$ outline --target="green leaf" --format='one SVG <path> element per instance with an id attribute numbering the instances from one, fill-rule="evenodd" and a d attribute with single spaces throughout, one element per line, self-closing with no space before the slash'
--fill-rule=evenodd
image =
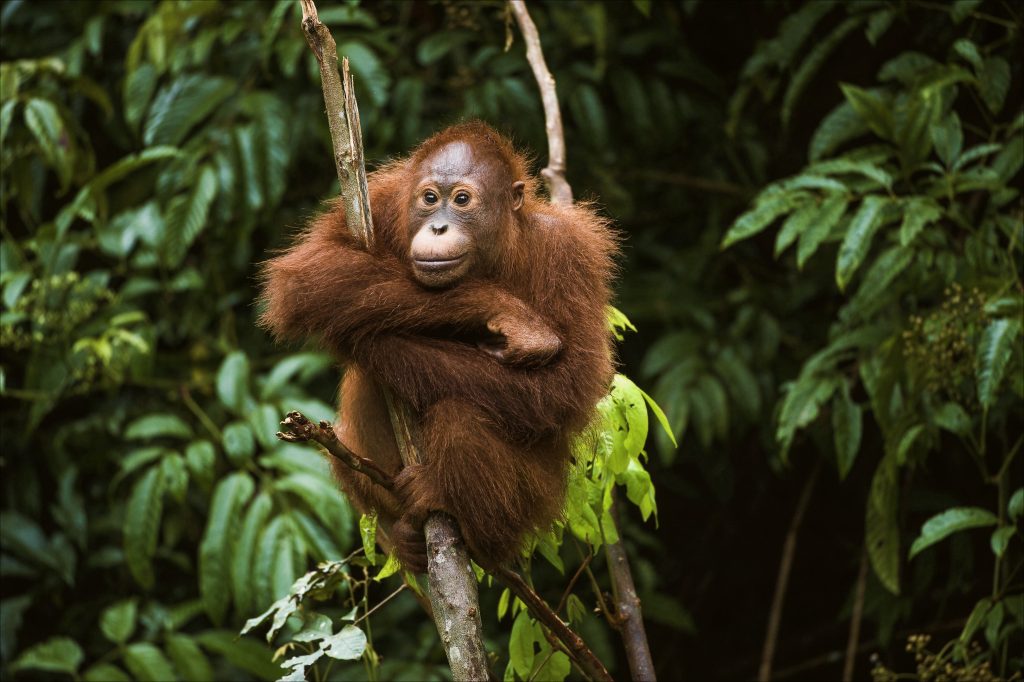
<path id="1" fill-rule="evenodd" d="M 360 534 L 365 556 L 371 565 L 376 565 L 376 539 L 377 517 L 375 511 L 368 514 L 362 514 L 359 523 Z"/>
<path id="2" fill-rule="evenodd" d="M 126 76 L 124 87 L 124 117 L 132 131 L 136 132 L 150 102 L 157 83 L 157 76 L 156 71 L 150 63 L 144 63 Z"/>
<path id="3" fill-rule="evenodd" d="M 47 100 L 32 97 L 24 106 L 24 118 L 26 125 L 33 134 L 49 164 L 57 172 L 62 187 L 66 187 L 70 180 L 72 168 L 72 150 L 70 134 L 65 125 L 56 106 Z"/>
<path id="4" fill-rule="evenodd" d="M 1024 488 L 1018 488 L 1012 495 L 1008 504 L 1008 512 L 1010 520 L 1015 520 L 1023 516 L 1024 516 Z"/>
<path id="5" fill-rule="evenodd" d="M 249 380 L 250 374 L 249 361 L 247 355 L 241 351 L 234 351 L 226 356 L 219 369 L 216 383 L 218 396 L 223 404 L 237 414 L 243 415 L 253 400 L 249 391 Z"/>
<path id="6" fill-rule="evenodd" d="M 129 424 L 125 430 L 123 435 L 125 439 L 132 440 L 149 439 L 163 437 L 187 439 L 193 437 L 193 430 L 179 417 L 172 414 L 151 414 L 137 419 Z"/>
<path id="7" fill-rule="evenodd" d="M 561 651 L 555 651 L 549 656 L 546 654 L 542 656 L 538 656 L 538 666 L 536 670 L 531 673 L 532 679 L 549 681 L 554 682 L 561 682 L 566 679 L 571 671 L 571 663 L 567 655 Z"/>
<path id="8" fill-rule="evenodd" d="M 149 643 L 135 643 L 126 648 L 124 654 L 124 663 L 131 673 L 136 679 L 157 682 L 176 682 L 177 678 L 170 662 L 159 648 Z"/>
<path id="9" fill-rule="evenodd" d="M 218 485 L 213 496 L 206 528 L 199 549 L 199 574 L 200 592 L 207 612 L 215 623 L 223 622 L 230 600 L 229 570 L 231 547 L 234 541 L 235 521 L 238 511 L 251 496 L 255 487 L 249 475 L 243 472 L 236 472 L 223 479 Z"/>
<path id="10" fill-rule="evenodd" d="M 132 682 L 132 678 L 120 668 L 114 665 L 106 663 L 97 663 L 83 672 L 82 679 L 86 682 Z"/>
<path id="11" fill-rule="evenodd" d="M 108 640 L 116 644 L 123 644 L 129 640 L 135 628 L 137 607 L 135 599 L 127 599 L 119 602 L 105 609 L 100 618 L 100 630 Z"/>
<path id="12" fill-rule="evenodd" d="M 417 59 L 423 66 L 428 66 L 438 61 L 455 48 L 473 40 L 473 34 L 465 30 L 448 30 L 433 33 L 419 43 L 417 50 Z"/>
<path id="13" fill-rule="evenodd" d="M 774 257 L 777 258 L 783 252 L 814 223 L 821 212 L 821 205 L 813 201 L 804 205 L 789 215 L 777 234 L 774 250 Z"/>
<path id="14" fill-rule="evenodd" d="M 977 374 L 978 400 L 986 411 L 995 403 L 998 393 L 998 389 L 1012 356 L 1014 346 L 1021 334 L 1021 324 L 1016 320 L 1003 318 L 994 320 L 986 327 L 979 342 L 977 352 L 978 361 Z"/>
<path id="15" fill-rule="evenodd" d="M 925 226 L 941 218 L 943 214 L 942 208 L 931 198 L 916 196 L 902 202 L 903 219 L 899 232 L 900 245 L 906 247 L 912 242 Z"/>
<path id="16" fill-rule="evenodd" d="M 265 526 L 273 507 L 272 495 L 267 492 L 261 492 L 252 502 L 245 514 L 231 558 L 231 584 L 236 610 L 242 615 L 248 614 L 262 606 L 255 603 L 252 587 L 253 578 L 252 569 L 258 539 Z"/>
<path id="17" fill-rule="evenodd" d="M 324 638 L 320 647 L 328 657 L 340 660 L 356 660 L 361 657 L 367 646 L 367 639 L 365 633 L 359 628 L 353 625 L 345 625 L 338 633 Z"/>
<path id="18" fill-rule="evenodd" d="M 836 269 L 836 280 L 840 290 L 843 292 L 869 251 L 873 237 L 882 222 L 883 211 L 890 201 L 886 198 L 874 194 L 864 199 L 860 207 L 853 217 L 839 250 Z"/>
<path id="19" fill-rule="evenodd" d="M 816 161 L 829 155 L 845 143 L 867 133 L 869 129 L 867 125 L 851 104 L 845 100 L 823 118 L 814 133 L 809 146 L 808 155 L 809 160 Z"/>
<path id="20" fill-rule="evenodd" d="M 230 79 L 194 74 L 190 74 L 179 78 L 158 93 L 151 106 L 143 135 L 143 141 L 147 146 L 160 145 L 169 145 L 176 146 L 182 143 L 191 128 L 209 115 L 226 99 L 235 91 L 235 83 Z"/>
<path id="21" fill-rule="evenodd" d="M 528 612 L 524 610 L 517 615 L 512 628 L 509 644 L 510 663 L 514 669 L 523 679 L 527 678 L 533 666 L 535 652 L 534 645 L 533 626 Z"/>
<path id="22" fill-rule="evenodd" d="M 833 195 L 823 202 L 820 209 L 811 226 L 800 235 L 797 252 L 797 265 L 801 270 L 807 261 L 816 251 L 845 213 L 849 202 L 844 195 Z"/>
<path id="23" fill-rule="evenodd" d="M 280 396 L 282 389 L 293 384 L 304 384 L 333 365 L 333 360 L 325 353 L 298 353 L 287 357 L 276 364 L 263 382 L 260 394 L 263 399 L 267 400 Z"/>
<path id="24" fill-rule="evenodd" d="M 184 502 L 188 487 L 189 479 L 187 467 L 184 458 L 178 453 L 169 453 L 163 457 L 160 464 L 163 471 L 165 491 L 179 502 Z"/>
<path id="25" fill-rule="evenodd" d="M 977 631 L 987 617 L 993 605 L 991 598 L 985 597 L 978 601 L 968 618 L 966 623 L 958 639 L 957 647 L 959 660 L 962 660 L 965 656 L 967 647 Z"/>
<path id="26" fill-rule="evenodd" d="M 385 562 L 374 578 L 374 581 L 380 582 L 395 574 L 402 568 L 395 552 L 389 553 Z"/>
<path id="27" fill-rule="evenodd" d="M 963 143 L 963 134 L 959 117 L 955 112 L 950 112 L 943 121 L 929 127 L 934 147 L 940 158 L 947 168 L 952 167 L 960 155 Z"/>
<path id="28" fill-rule="evenodd" d="M 884 139 L 888 140 L 892 139 L 893 123 L 891 108 L 887 102 L 878 94 L 846 83 L 841 83 L 840 87 L 845 97 L 860 117 L 875 134 Z"/>
<path id="29" fill-rule="evenodd" d="M 204 682 L 215 679 L 214 672 L 205 654 L 191 637 L 176 633 L 172 633 L 167 636 L 166 643 L 167 652 L 181 676 L 187 682 Z"/>
<path id="30" fill-rule="evenodd" d="M 939 427 L 958 435 L 965 436 L 970 432 L 972 425 L 972 421 L 970 417 L 963 407 L 954 402 L 947 402 L 941 406 L 933 413 L 932 418 L 933 422 Z"/>
<path id="31" fill-rule="evenodd" d="M 923 550 L 954 533 L 967 529 L 998 524 L 998 518 L 993 514 L 985 509 L 974 507 L 958 507 L 949 509 L 934 516 L 925 522 L 918 537 L 912 544 L 909 555 L 911 559 Z"/>
<path id="32" fill-rule="evenodd" d="M 65 637 L 55 637 L 33 647 L 22 653 L 10 666 L 10 672 L 15 672 L 26 669 L 65 673 L 75 675 L 84 658 L 81 648 L 75 641 Z"/>
<path id="33" fill-rule="evenodd" d="M 1016 532 L 1015 526 L 1005 526 L 994 531 L 991 537 L 990 542 L 991 548 L 996 557 L 1002 557 L 1007 549 L 1010 539 Z"/>
<path id="34" fill-rule="evenodd" d="M 153 587 L 154 579 L 151 561 L 156 549 L 163 508 L 164 481 L 162 468 L 154 465 L 139 480 L 134 487 L 125 510 L 124 525 L 124 544 L 125 560 L 132 575 L 143 588 L 148 590 Z"/>
<path id="35" fill-rule="evenodd" d="M 674 446 L 678 447 L 676 440 L 668 420 L 665 414 L 653 398 L 641 389 L 638 389 L 649 407 L 654 414 L 656 419 L 671 442 Z"/>
<path id="36" fill-rule="evenodd" d="M 901 438 L 897 450 L 897 463 L 901 466 L 907 462 L 907 458 L 914 443 L 921 434 L 926 432 L 924 424 L 916 424 L 908 429 Z"/>
<path id="37" fill-rule="evenodd" d="M 234 632 L 223 630 L 212 630 L 198 634 L 194 638 L 204 649 L 222 655 L 233 665 L 249 672 L 263 680 L 272 681 L 283 675 L 284 671 L 280 666 L 272 661 L 272 650 L 256 640 L 244 638 L 240 640 Z"/>
<path id="38" fill-rule="evenodd" d="M 225 427 L 223 434 L 223 446 L 230 461 L 238 467 L 252 457 L 255 451 L 255 440 L 251 429 L 245 422 L 235 421 Z"/>
<path id="39" fill-rule="evenodd" d="M 849 388 L 849 383 L 844 383 L 841 391 L 836 394 L 833 400 L 832 422 L 838 469 L 841 480 L 845 479 L 853 464 L 860 447 L 862 430 L 862 408 L 851 399 Z"/>
<path id="40" fill-rule="evenodd" d="M 199 171 L 198 178 L 187 195 L 176 196 L 170 201 L 166 214 L 166 241 L 164 245 L 165 262 L 172 268 L 178 266 L 191 245 L 206 226 L 209 210 L 218 190 L 218 180 L 212 167 L 208 164 L 204 164 Z"/>
<path id="41" fill-rule="evenodd" d="M 895 459 L 891 456 L 886 456 L 879 464 L 873 477 L 867 505 L 865 528 L 865 541 L 870 561 L 876 575 L 883 586 L 896 596 L 900 593 L 899 582 L 900 565 L 898 507 L 899 493 L 898 489 L 899 477 Z"/>
<path id="42" fill-rule="evenodd" d="M 1009 63 L 1003 57 L 996 56 L 985 59 L 983 68 L 978 74 L 978 87 L 982 98 L 986 105 L 993 114 L 997 114 L 1001 111 L 1010 87 L 1012 75 Z"/>
<path id="43" fill-rule="evenodd" d="M 794 205 L 794 196 L 786 193 L 779 193 L 772 196 L 759 200 L 755 207 L 740 216 L 733 224 L 725 236 L 720 247 L 724 249 L 737 242 L 750 237 L 762 231 L 777 218 L 781 215 L 790 211 Z"/>

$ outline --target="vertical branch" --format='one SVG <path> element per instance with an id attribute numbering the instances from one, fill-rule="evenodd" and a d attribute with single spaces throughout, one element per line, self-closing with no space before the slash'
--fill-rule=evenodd
<path id="1" fill-rule="evenodd" d="M 532 69 L 540 90 L 545 114 L 545 121 L 549 150 L 548 164 L 540 173 L 545 180 L 552 203 L 558 205 L 567 206 L 573 203 L 572 189 L 565 178 L 566 164 L 566 151 L 560 109 L 557 96 L 555 79 L 548 69 L 543 54 L 537 29 L 531 18 L 523 0 L 509 0 L 509 4 L 525 41 L 528 61 Z"/>
<path id="2" fill-rule="evenodd" d="M 645 682 L 656 678 L 641 611 L 641 603 L 636 591 L 625 549 L 621 540 L 605 546 L 616 604 L 616 618 L 619 623 L 633 680 Z M 618 502 L 613 498 L 611 511 L 612 519 L 618 524 Z"/>
<path id="3" fill-rule="evenodd" d="M 490 677 L 483 641 L 476 582 L 467 552 L 452 518 L 435 512 L 426 520 L 424 530 L 428 552 L 428 573 L 433 614 L 455 680 L 480 680 Z M 373 232 L 358 110 L 347 59 L 343 60 L 341 79 L 338 73 L 336 44 L 328 28 L 319 21 L 314 0 L 300 0 L 303 12 L 302 27 L 307 40 L 319 63 L 323 90 L 347 227 L 368 246 L 372 244 Z M 405 466 L 422 462 L 416 445 L 415 416 L 411 409 L 389 391 L 384 390 L 397 445 Z"/>
<path id="4" fill-rule="evenodd" d="M 867 578 L 868 560 L 866 548 L 862 553 L 856 586 L 849 633 L 842 678 L 843 682 L 852 682 L 858 648 L 865 596 Z"/>
<path id="5" fill-rule="evenodd" d="M 765 640 L 762 651 L 762 657 L 757 678 L 759 682 L 768 682 L 771 678 L 771 672 L 784 602 L 796 546 L 798 533 L 819 473 L 821 464 L 819 460 L 804 486 L 785 539 Z"/>
<path id="6" fill-rule="evenodd" d="M 551 202 L 557 205 L 567 206 L 573 203 L 572 189 L 565 178 L 566 164 L 566 152 L 564 134 L 554 78 L 546 65 L 537 29 L 523 0 L 508 0 L 508 4 L 524 37 L 527 59 L 530 64 L 542 96 L 549 149 L 548 165 L 541 172 L 547 184 Z M 652 681 L 656 679 L 648 642 L 643 622 L 641 604 L 635 589 L 627 554 L 620 538 L 617 543 L 606 545 L 609 568 L 616 600 L 616 626 L 620 631 L 627 654 L 631 675 L 634 680 Z M 618 526 L 617 517 L 613 508 L 612 520 Z"/>

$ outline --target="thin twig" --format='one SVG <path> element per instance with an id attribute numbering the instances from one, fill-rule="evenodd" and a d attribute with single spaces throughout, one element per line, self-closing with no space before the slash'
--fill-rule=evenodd
<path id="1" fill-rule="evenodd" d="M 785 597 L 794 557 L 798 533 L 800 527 L 820 470 L 820 460 L 818 460 L 803 489 L 785 539 L 766 635 L 758 675 L 758 682 L 768 682 L 771 678 L 771 671 Z"/>
<path id="2" fill-rule="evenodd" d="M 554 610 L 556 614 L 561 612 L 565 605 L 568 597 L 571 593 L 577 582 L 593 558 L 593 554 L 587 554 L 583 561 L 571 579 L 564 591 L 557 606 Z"/>
<path id="3" fill-rule="evenodd" d="M 340 441 L 330 423 L 322 420 L 316 426 L 300 412 L 294 411 L 288 413 L 280 425 L 286 430 L 276 434 L 279 439 L 292 443 L 313 441 L 322 446 L 328 454 L 342 462 L 354 470 L 365 474 L 376 483 L 389 490 L 394 488 L 392 477 L 382 470 L 371 460 L 360 456 L 352 451 Z"/>
<path id="4" fill-rule="evenodd" d="M 549 71 L 543 54 L 537 29 L 531 18 L 523 0 L 509 0 L 509 6 L 523 35 L 526 47 L 526 57 L 532 69 L 540 90 L 545 114 L 545 121 L 549 150 L 548 165 L 540 172 L 546 183 L 551 201 L 554 205 L 569 206 L 573 203 L 572 190 L 565 178 L 566 164 L 566 151 L 559 104 L 557 96 L 555 79 Z"/>
<path id="5" fill-rule="evenodd" d="M 842 682 L 852 682 L 856 659 L 862 619 L 868 570 L 868 556 L 866 550 L 862 552 L 855 592 L 843 672 Z"/>
<path id="6" fill-rule="evenodd" d="M 553 633 L 567 647 L 569 655 L 578 665 L 583 673 L 592 679 L 610 682 L 612 678 L 605 667 L 583 640 L 573 631 L 552 611 L 548 605 L 523 579 L 518 573 L 506 567 L 499 567 L 493 572 L 527 607 L 532 615 Z"/>
<path id="7" fill-rule="evenodd" d="M 400 586 L 389 595 L 364 614 L 352 622 L 353 626 L 367 618 L 409 586 L 403 582 Z"/>

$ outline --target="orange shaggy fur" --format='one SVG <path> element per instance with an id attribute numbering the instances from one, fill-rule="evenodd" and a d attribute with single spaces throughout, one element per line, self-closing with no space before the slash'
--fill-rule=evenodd
<path id="1" fill-rule="evenodd" d="M 371 459 L 397 478 L 398 494 L 393 494 L 340 464 L 334 469 L 348 495 L 361 510 L 376 509 L 406 564 L 419 564 L 408 544 L 408 532 L 419 533 L 425 514 L 438 509 L 454 516 L 476 560 L 486 565 L 514 559 L 527 532 L 545 528 L 561 511 L 572 436 L 586 424 L 614 373 L 606 317 L 617 244 L 607 222 L 587 206 L 555 207 L 538 197 L 524 157 L 516 152 L 509 141 L 484 124 L 474 122 L 454 126 L 424 141 L 408 158 L 391 163 L 370 175 L 369 186 L 375 233 L 374 246 L 368 251 L 347 231 L 339 202 L 311 222 L 293 247 L 264 264 L 262 298 L 266 306 L 260 322 L 279 338 L 317 337 L 347 366 L 340 389 L 338 437 L 355 452 Z M 504 222 L 494 243 L 476 246 L 489 256 L 487 269 L 477 269 L 450 289 L 423 288 L 411 275 L 408 251 L 411 237 L 408 216 L 420 163 L 451 142 L 468 142 L 476 153 L 500 160 L 505 176 L 488 188 Z M 474 343 L 490 318 L 510 312 L 522 317 L 539 317 L 562 341 L 561 352 L 545 366 L 530 368 L 501 363 Z M 380 386 L 386 386 L 411 404 L 418 416 L 425 463 L 403 471 Z M 526 182 L 525 204 L 515 212 L 503 188 L 518 180 Z"/>

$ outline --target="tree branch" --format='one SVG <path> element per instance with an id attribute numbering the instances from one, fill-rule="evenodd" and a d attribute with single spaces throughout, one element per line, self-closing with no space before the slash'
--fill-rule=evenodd
<path id="1" fill-rule="evenodd" d="M 509 0 L 509 6 L 523 35 L 526 47 L 526 55 L 540 90 L 544 109 L 546 130 L 549 148 L 548 164 L 540 173 L 545 180 L 552 204 L 567 206 L 573 203 L 572 190 L 565 178 L 566 166 L 566 152 L 562 122 L 554 78 L 548 69 L 543 54 L 537 29 L 531 18 L 523 0 Z"/>
<path id="2" fill-rule="evenodd" d="M 642 616 L 640 599 L 637 595 L 625 549 L 621 540 L 605 546 L 615 599 L 616 618 L 625 647 L 632 677 L 636 681 L 647 681 L 656 679 Z M 613 497 L 611 512 L 612 519 L 618 524 L 618 501 Z"/>
<path id="3" fill-rule="evenodd" d="M 549 149 L 548 166 L 540 172 L 547 183 L 552 204 L 567 206 L 573 203 L 572 190 L 565 178 L 566 158 L 564 135 L 555 81 L 547 67 L 537 30 L 523 0 L 507 0 L 524 38 L 527 56 L 542 96 Z M 656 677 L 643 622 L 641 604 L 636 592 L 626 552 L 620 541 L 606 546 L 609 568 L 616 598 L 616 620 L 613 624 L 620 630 L 627 653 L 631 675 L 634 680 L 653 681 Z M 613 513 L 613 522 L 618 526 L 617 519 Z"/>
<path id="4" fill-rule="evenodd" d="M 494 573 L 528 608 L 531 614 L 558 638 L 568 648 L 568 653 L 584 674 L 591 679 L 611 682 L 612 678 L 605 667 L 583 640 L 565 624 L 540 596 L 529 586 L 517 572 L 506 567 L 499 567 Z"/>
<path id="5" fill-rule="evenodd" d="M 275 435 L 280 439 L 291 443 L 313 441 L 322 446 L 328 454 L 342 462 L 354 470 L 363 473 L 376 483 L 389 490 L 394 488 L 393 479 L 372 461 L 353 452 L 339 440 L 331 424 L 322 420 L 317 426 L 299 412 L 292 410 L 280 424 L 286 430 Z"/>
<path id="6" fill-rule="evenodd" d="M 446 515 L 435 513 L 429 516 L 424 526 L 428 555 L 428 579 L 435 623 L 445 648 L 454 680 L 478 680 L 490 677 L 483 641 L 476 582 L 466 550 L 453 520 Z M 373 231 L 357 104 L 347 59 L 342 62 L 342 79 L 338 77 L 336 44 L 328 29 L 319 20 L 313 0 L 300 0 L 303 12 L 302 26 L 307 40 L 319 63 L 336 167 L 348 229 L 368 246 L 373 242 Z M 413 429 L 415 416 L 409 407 L 385 390 L 390 416 L 403 464 L 407 466 L 421 462 Z"/>
<path id="7" fill-rule="evenodd" d="M 762 651 L 762 657 L 757 678 L 759 682 L 768 682 L 771 678 L 771 672 L 786 591 L 794 557 L 798 533 L 820 470 L 820 459 L 805 484 L 786 535 L 765 639 Z"/>

